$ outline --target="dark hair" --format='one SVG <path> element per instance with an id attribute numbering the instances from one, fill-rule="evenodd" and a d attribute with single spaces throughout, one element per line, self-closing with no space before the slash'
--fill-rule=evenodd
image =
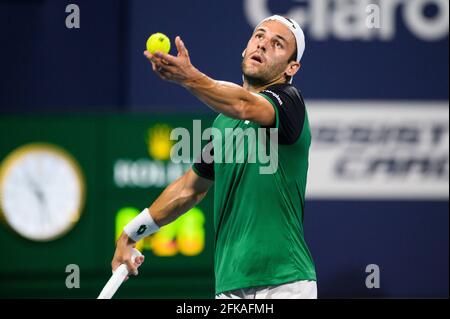
<path id="1" fill-rule="evenodd" d="M 293 61 L 296 61 L 297 59 L 297 48 L 295 48 L 294 52 L 289 59 L 288 62 L 289 63 Z M 286 76 L 286 83 L 289 83 L 292 78 L 291 76 Z"/>

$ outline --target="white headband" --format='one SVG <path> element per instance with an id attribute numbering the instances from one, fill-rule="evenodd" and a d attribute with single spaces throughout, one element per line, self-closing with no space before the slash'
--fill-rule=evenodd
<path id="1" fill-rule="evenodd" d="M 296 21 L 292 19 L 285 18 L 279 15 L 273 15 L 261 21 L 255 29 L 265 21 L 274 20 L 278 21 L 282 23 L 289 28 L 289 29 L 293 34 L 296 40 L 297 48 L 297 62 L 301 62 L 300 61 L 303 55 L 305 48 L 305 37 L 303 31 Z"/>

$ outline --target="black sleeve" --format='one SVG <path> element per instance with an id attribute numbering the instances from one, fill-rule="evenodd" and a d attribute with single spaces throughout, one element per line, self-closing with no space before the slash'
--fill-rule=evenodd
<path id="1" fill-rule="evenodd" d="M 204 147 L 201 153 L 197 158 L 192 166 L 194 172 L 201 177 L 214 181 L 214 153 L 213 144 L 210 140 Z"/>
<path id="2" fill-rule="evenodd" d="M 295 87 L 291 85 L 275 85 L 259 93 L 269 100 L 275 109 L 276 115 L 276 122 L 270 127 L 278 127 L 278 136 L 280 144 L 287 144 L 287 145 L 295 143 L 298 139 L 302 131 L 305 119 L 305 113 L 306 113 L 304 101 L 301 95 Z"/>

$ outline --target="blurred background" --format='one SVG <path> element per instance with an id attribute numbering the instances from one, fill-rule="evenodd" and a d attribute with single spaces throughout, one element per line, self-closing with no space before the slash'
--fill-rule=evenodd
<path id="1" fill-rule="evenodd" d="M 200 119 L 204 129 L 211 124 L 215 114 L 180 87 L 159 80 L 142 54 L 149 34 L 162 31 L 173 41 L 176 35 L 182 36 L 195 66 L 213 78 L 241 84 L 241 55 L 256 23 L 270 14 L 282 14 L 298 20 L 305 30 L 307 44 L 301 70 L 293 82 L 305 96 L 313 132 L 305 218 L 305 234 L 317 267 L 319 298 L 357 298 L 448 297 L 449 247 L 448 227 L 449 171 L 449 108 L 448 103 L 449 0 L 314 0 L 173 1 L 115 0 L 102 1 L 26 0 L 0 1 L 0 212 L 0 298 L 96 298 L 111 273 L 110 266 L 116 236 L 127 222 L 153 201 L 164 188 L 188 168 L 189 164 L 173 163 L 169 157 L 171 128 L 182 127 L 192 130 L 193 119 Z M 137 279 L 133 278 L 119 289 L 117 298 L 212 298 L 214 293 L 213 250 L 214 246 L 213 199 L 211 191 L 202 203 L 176 222 L 138 245 L 147 258 Z"/>

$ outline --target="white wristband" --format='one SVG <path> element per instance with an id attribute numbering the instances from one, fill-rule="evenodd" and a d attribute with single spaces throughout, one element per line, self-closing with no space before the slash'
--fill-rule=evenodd
<path id="1" fill-rule="evenodd" d="M 145 237 L 146 237 L 159 230 L 159 226 L 155 223 L 149 212 L 148 208 L 146 208 L 137 216 L 126 225 L 123 230 L 130 238 L 136 242 L 140 240 Z"/>

